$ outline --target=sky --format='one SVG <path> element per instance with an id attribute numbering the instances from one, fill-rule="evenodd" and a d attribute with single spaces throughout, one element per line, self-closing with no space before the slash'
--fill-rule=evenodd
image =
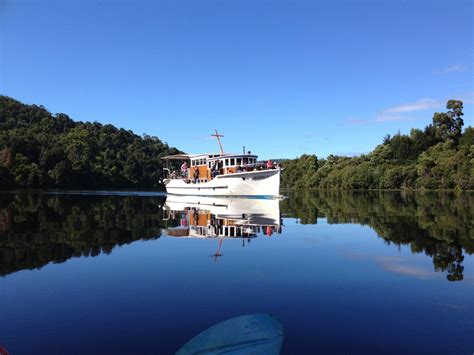
<path id="1" fill-rule="evenodd" d="M 242 152 L 242 146 L 263 158 L 293 158 L 305 153 L 325 157 L 330 154 L 355 155 L 369 152 L 382 141 L 385 134 L 408 133 L 412 127 L 422 128 L 430 123 L 434 112 L 444 111 L 447 99 L 463 99 L 465 106 L 465 125 L 473 125 L 474 83 L 474 23 L 473 1 L 385 0 L 286 1 L 278 0 L 207 1 L 193 0 L 158 1 L 78 0 L 49 1 L 0 0 L 0 93 L 29 104 L 43 105 L 52 113 L 65 113 L 75 120 L 108 123 L 142 134 L 152 135 L 188 153 L 218 152 L 218 144 L 209 136 L 216 129 L 224 135 L 223 142 L 225 152 Z"/>

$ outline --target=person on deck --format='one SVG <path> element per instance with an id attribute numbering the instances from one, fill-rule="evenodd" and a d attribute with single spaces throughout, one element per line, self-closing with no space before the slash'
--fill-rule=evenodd
<path id="1" fill-rule="evenodd" d="M 187 172 L 188 166 L 187 168 L 187 163 L 188 162 L 184 161 L 180 168 L 181 170 L 182 177 L 184 178 L 187 176 Z"/>
<path id="2" fill-rule="evenodd" d="M 273 164 L 271 160 L 269 159 L 266 164 L 266 168 L 268 169 L 272 169 L 273 168 Z"/>
<path id="3" fill-rule="evenodd" d="M 217 160 L 215 160 L 212 165 L 211 169 L 211 173 L 213 178 L 219 174 L 219 171 L 218 164 Z"/>
<path id="4" fill-rule="evenodd" d="M 196 166 L 194 169 L 193 178 L 194 176 L 194 183 L 200 182 L 199 181 L 200 174 L 199 172 L 199 168 Z"/>

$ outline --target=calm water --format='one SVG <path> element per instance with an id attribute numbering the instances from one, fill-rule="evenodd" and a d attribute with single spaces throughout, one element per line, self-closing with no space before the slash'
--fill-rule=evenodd
<path id="1" fill-rule="evenodd" d="M 12 354 L 101 353 L 172 353 L 196 334 L 214 324 L 229 318 L 250 313 L 272 313 L 282 321 L 285 334 L 283 353 L 426 353 L 473 354 L 474 345 L 474 194 L 434 193 L 369 193 L 308 192 L 286 194 L 290 197 L 282 201 L 169 199 L 152 193 L 78 193 L 72 194 L 0 193 L 0 344 Z"/>

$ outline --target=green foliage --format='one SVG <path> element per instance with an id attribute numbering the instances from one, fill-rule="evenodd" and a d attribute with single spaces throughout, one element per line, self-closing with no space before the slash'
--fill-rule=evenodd
<path id="1" fill-rule="evenodd" d="M 59 113 L 54 116 L 41 106 L 23 104 L 7 96 L 0 96 L 0 187 L 84 188 L 133 187 L 155 188 L 160 186 L 162 167 L 161 156 L 178 153 L 177 149 L 171 148 L 157 138 L 146 135 L 142 137 L 123 129 L 119 129 L 111 125 L 103 125 L 97 122 L 91 123 L 75 122 L 65 114 Z"/>
<path id="2" fill-rule="evenodd" d="M 462 130 L 463 122 L 462 116 L 464 115 L 462 111 L 463 107 L 463 102 L 456 100 L 449 100 L 447 104 L 447 108 L 449 111 L 445 113 L 435 113 L 433 119 L 433 124 L 435 128 L 435 137 L 442 141 L 450 139 L 458 140 L 461 135 Z"/>
<path id="3" fill-rule="evenodd" d="M 359 189 L 460 189 L 465 190 L 474 189 L 474 130 L 471 126 L 462 131 L 463 102 L 456 100 L 449 100 L 447 104 L 448 113 L 434 113 L 432 124 L 428 125 L 424 130 L 412 129 L 409 135 L 403 135 L 399 133 L 393 136 L 386 135 L 383 140 L 383 144 L 379 145 L 369 154 L 351 158 L 345 157 L 329 156 L 326 160 L 320 159 L 315 172 L 312 165 L 307 162 L 307 154 L 299 158 L 282 162 L 284 169 L 282 180 L 282 188 Z"/>
<path id="4" fill-rule="evenodd" d="M 282 186 L 285 187 L 306 188 L 310 188 L 315 182 L 315 174 L 318 169 L 318 158 L 314 155 L 303 155 L 297 160 L 291 160 L 283 161 L 284 166 L 288 168 L 288 172 L 285 177 L 282 181 Z M 296 182 L 296 185 L 290 185 L 291 182 Z"/>

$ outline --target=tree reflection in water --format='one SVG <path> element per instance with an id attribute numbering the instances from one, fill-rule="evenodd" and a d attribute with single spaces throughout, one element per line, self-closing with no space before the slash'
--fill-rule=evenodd
<path id="1" fill-rule="evenodd" d="M 166 197 L 152 196 L 71 195 L 30 193 L 0 193 L 0 275 L 5 275 L 19 270 L 37 268 L 52 262 L 62 262 L 72 257 L 95 256 L 101 253 L 110 253 L 114 247 L 138 240 L 146 240 L 159 238 L 163 229 L 169 227 L 169 222 L 163 220 L 163 207 Z M 436 192 L 372 192 L 306 191 L 302 192 L 286 192 L 291 197 L 280 202 L 280 210 L 284 218 L 297 218 L 301 224 L 316 224 L 319 218 L 326 218 L 329 224 L 348 223 L 367 225 L 374 229 L 379 237 L 384 239 L 388 244 L 409 245 L 413 253 L 424 253 L 433 259 L 434 269 L 446 273 L 449 281 L 463 280 L 463 268 L 464 253 L 472 254 L 474 250 L 474 220 L 473 215 L 474 193 Z"/>
<path id="2" fill-rule="evenodd" d="M 299 223 L 306 224 L 317 224 L 317 218 L 327 218 L 328 224 L 353 223 L 370 226 L 382 238 L 389 244 L 402 245 L 409 245 L 413 253 L 424 253 L 432 258 L 435 271 L 447 272 L 447 280 L 452 281 L 458 281 L 463 279 L 463 250 L 470 255 L 474 252 L 474 193 L 458 192 L 371 191 L 367 192 L 351 191 L 313 191 L 309 192 L 288 192 L 290 197 L 282 202 L 281 209 L 283 216 L 298 218 Z"/>
<path id="3" fill-rule="evenodd" d="M 0 194 L 0 275 L 4 275 L 20 270 L 41 267 L 50 262 L 63 262 L 72 257 L 87 256 L 95 256 L 101 253 L 110 253 L 114 247 L 137 241 L 160 238 L 162 225 L 162 207 L 165 197 L 75 195 L 21 194 Z"/>

